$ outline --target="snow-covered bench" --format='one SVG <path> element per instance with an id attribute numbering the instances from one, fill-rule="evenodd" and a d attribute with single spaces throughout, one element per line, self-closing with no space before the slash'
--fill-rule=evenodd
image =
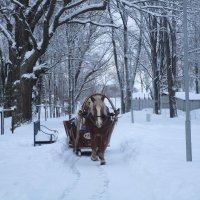
<path id="1" fill-rule="evenodd" d="M 43 125 L 41 125 L 39 120 L 34 122 L 34 146 L 43 144 L 50 144 L 56 142 L 58 135 L 58 131 L 56 130 L 49 129 L 49 128 Z"/>

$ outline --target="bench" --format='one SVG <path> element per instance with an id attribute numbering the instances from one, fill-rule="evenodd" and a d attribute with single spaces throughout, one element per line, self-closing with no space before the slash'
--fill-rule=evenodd
<path id="1" fill-rule="evenodd" d="M 56 142 L 58 135 L 58 131 L 56 130 L 49 129 L 49 128 L 43 125 L 41 125 L 39 120 L 34 122 L 34 146 L 43 144 L 50 144 Z"/>

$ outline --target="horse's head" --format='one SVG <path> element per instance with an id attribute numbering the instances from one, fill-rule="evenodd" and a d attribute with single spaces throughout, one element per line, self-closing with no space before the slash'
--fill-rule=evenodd
<path id="1" fill-rule="evenodd" d="M 94 119 L 95 123 L 95 125 L 99 128 L 101 128 L 103 124 L 106 119 L 107 113 L 108 115 L 107 111 L 106 104 L 105 106 L 104 99 L 105 97 L 104 96 L 96 95 L 95 96 L 91 96 L 90 109 L 90 111 Z"/>

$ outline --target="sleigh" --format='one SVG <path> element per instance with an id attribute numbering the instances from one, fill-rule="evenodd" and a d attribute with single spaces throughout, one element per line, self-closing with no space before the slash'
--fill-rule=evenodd
<path id="1" fill-rule="evenodd" d="M 70 120 L 63 121 L 64 126 L 68 141 L 68 146 L 72 148 L 75 148 L 77 136 L 77 131 L 76 120 L 77 119 L 73 118 Z M 82 149 L 90 148 L 91 144 L 91 141 L 90 134 L 86 127 L 84 126 L 83 125 L 79 131 L 80 132 L 79 137 L 79 147 Z"/>
<path id="2" fill-rule="evenodd" d="M 107 133 L 106 140 L 107 146 L 109 145 L 111 137 L 113 130 L 118 118 L 119 110 L 120 109 L 116 110 L 111 100 L 107 96 L 97 93 L 92 95 L 87 98 L 86 99 L 83 104 L 77 118 L 73 118 L 73 119 L 63 121 L 64 126 L 67 138 L 67 142 L 69 147 L 73 149 L 73 150 L 77 155 L 81 155 L 85 153 L 91 152 L 91 145 L 92 145 L 90 129 L 88 123 L 85 123 L 84 111 L 85 112 L 86 112 L 88 103 L 89 103 L 92 96 L 98 95 L 102 96 L 106 99 L 108 104 L 110 104 L 110 111 L 108 115 L 109 120 L 107 120 L 105 127 L 106 135 Z M 81 118 L 81 120 L 79 119 L 78 118 Z M 81 122 L 81 123 L 78 122 L 82 121 Z"/>

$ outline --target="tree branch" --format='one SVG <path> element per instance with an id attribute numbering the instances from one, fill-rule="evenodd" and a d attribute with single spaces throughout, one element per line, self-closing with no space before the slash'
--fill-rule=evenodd
<path id="1" fill-rule="evenodd" d="M 15 44 L 15 41 L 11 34 L 8 32 L 6 28 L 4 28 L 0 23 L 0 32 L 2 32 L 5 37 L 6 37 L 8 41 L 11 45 Z"/>
<path id="2" fill-rule="evenodd" d="M 101 4 L 94 4 L 86 6 L 83 7 L 76 10 L 70 14 L 65 18 L 58 23 L 58 27 L 59 26 L 63 24 L 67 23 L 78 16 L 87 12 L 92 11 L 105 10 L 107 5 L 107 1 L 105 1 Z M 61 13 L 57 14 L 61 16 L 62 15 Z M 67 9 L 63 9 L 63 13 L 65 10 Z"/>
<path id="3" fill-rule="evenodd" d="M 32 17 L 29 15 L 31 18 L 29 23 L 32 31 L 33 31 L 36 25 L 41 18 L 44 14 L 49 8 L 49 6 L 51 2 L 51 0 L 46 0 L 46 1 L 43 5 L 44 6 L 39 6 L 41 5 L 41 4 L 43 1 L 38 2 L 38 6 L 37 10 L 39 7 L 41 7 L 40 11 L 39 9 L 38 12 L 34 13 L 33 14 L 34 17 Z"/>
<path id="4" fill-rule="evenodd" d="M 119 28 L 121 27 L 113 24 L 105 24 L 99 23 L 89 20 L 78 20 L 74 19 L 76 20 L 72 20 L 67 23 L 71 23 L 86 24 L 90 24 L 102 27 L 108 27 Z"/>
<path id="5" fill-rule="evenodd" d="M 12 3 L 23 9 L 25 8 L 23 4 L 16 0 L 11 0 Z"/>

